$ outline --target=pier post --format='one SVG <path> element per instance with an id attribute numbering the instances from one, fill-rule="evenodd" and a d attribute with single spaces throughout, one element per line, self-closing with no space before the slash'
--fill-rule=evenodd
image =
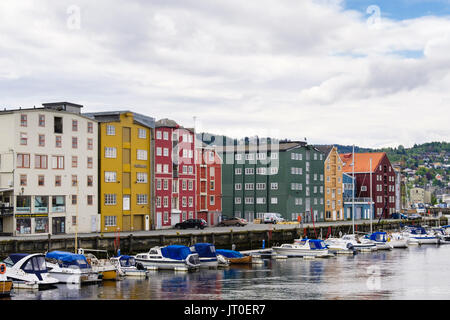
<path id="1" fill-rule="evenodd" d="M 211 242 L 214 246 L 215 242 L 215 234 L 213 233 L 211 233 Z"/>
<path id="2" fill-rule="evenodd" d="M 47 250 L 49 253 L 51 250 L 51 234 L 48 234 L 48 237 Z"/>
<path id="3" fill-rule="evenodd" d="M 230 242 L 229 243 L 233 244 L 234 242 L 233 231 L 231 228 L 230 233 Z"/>
<path id="4" fill-rule="evenodd" d="M 160 236 L 160 246 L 164 246 L 165 238 L 165 237 L 162 233 Z"/>
<path id="5" fill-rule="evenodd" d="M 131 233 L 128 237 L 129 243 L 129 249 L 128 247 L 129 254 L 132 254 L 133 250 L 133 236 Z"/>

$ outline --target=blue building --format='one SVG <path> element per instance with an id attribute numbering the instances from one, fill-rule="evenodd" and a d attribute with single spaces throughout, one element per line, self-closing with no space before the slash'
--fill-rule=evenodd
<path id="1" fill-rule="evenodd" d="M 353 219 L 352 212 L 354 206 L 355 213 L 355 220 L 359 220 L 364 219 L 370 220 L 370 215 L 372 211 L 372 219 L 375 219 L 374 210 L 374 203 L 371 198 L 361 198 L 357 196 L 356 191 L 357 190 L 356 181 L 355 182 L 354 191 L 353 188 L 353 184 L 354 178 L 350 175 L 343 173 L 343 190 L 344 212 L 344 219 L 349 220 Z"/>

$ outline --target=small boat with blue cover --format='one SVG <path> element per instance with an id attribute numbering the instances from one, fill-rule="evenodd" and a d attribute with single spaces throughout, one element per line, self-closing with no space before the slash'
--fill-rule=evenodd
<path id="1" fill-rule="evenodd" d="M 3 262 L 6 266 L 6 270 L 5 274 L 8 279 L 13 281 L 13 289 L 41 289 L 50 288 L 59 282 L 58 280 L 49 273 L 45 259 L 45 255 L 40 253 L 34 254 L 14 253 L 16 254 L 10 254 Z"/>
<path id="2" fill-rule="evenodd" d="M 238 251 L 233 250 L 221 249 L 216 249 L 216 253 L 220 256 L 222 256 L 226 258 L 230 265 L 231 264 L 252 264 L 252 256 L 250 255 L 245 255 Z"/>
<path id="3" fill-rule="evenodd" d="M 199 269 L 200 265 L 199 254 L 191 252 L 189 247 L 181 245 L 170 245 L 163 247 L 155 247 L 150 249 L 148 253 L 140 253 L 135 256 L 137 268 L 142 267 L 152 270 L 165 269 L 179 271 L 190 271 Z"/>
<path id="4" fill-rule="evenodd" d="M 134 257 L 133 256 L 125 255 L 119 255 L 121 256 L 109 258 L 118 271 L 120 276 L 133 277 L 148 277 L 148 271 L 142 267 L 139 269 L 136 265 L 136 261 Z"/>
<path id="5" fill-rule="evenodd" d="M 378 231 L 373 233 L 365 236 L 367 237 L 364 238 L 372 240 L 375 243 L 377 250 L 390 250 L 394 247 L 389 243 L 387 233 Z"/>
<path id="6" fill-rule="evenodd" d="M 439 239 L 436 235 L 430 234 L 426 232 L 425 228 L 421 227 L 408 227 L 406 233 L 408 237 L 408 244 L 420 244 L 418 245 L 427 244 L 439 244 Z"/>
<path id="7" fill-rule="evenodd" d="M 296 239 L 293 244 L 283 244 L 279 246 L 272 247 L 276 254 L 291 257 L 312 257 L 329 256 L 329 251 L 326 245 L 323 240 L 317 239 L 309 239 Z"/>
<path id="8" fill-rule="evenodd" d="M 216 249 L 214 245 L 210 243 L 196 243 L 195 245 L 191 246 L 190 250 L 198 254 L 200 262 L 200 267 L 211 268 L 216 268 L 219 266 L 226 266 L 229 264 L 227 260 L 217 255 Z"/>
<path id="9" fill-rule="evenodd" d="M 98 272 L 94 271 L 84 255 L 80 254 L 75 254 L 70 252 L 60 251 L 50 251 L 45 256 L 49 272 L 54 278 L 58 279 L 60 283 L 79 284 L 95 283 L 100 281 Z"/>

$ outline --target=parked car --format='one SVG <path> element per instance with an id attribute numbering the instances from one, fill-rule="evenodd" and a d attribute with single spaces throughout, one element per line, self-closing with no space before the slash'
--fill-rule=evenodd
<path id="1" fill-rule="evenodd" d="M 264 213 L 263 223 L 271 223 L 275 224 L 279 222 L 283 222 L 286 220 L 280 215 L 282 214 L 276 213 Z"/>
<path id="2" fill-rule="evenodd" d="M 207 225 L 206 221 L 202 219 L 188 219 L 184 221 L 176 224 L 175 225 L 174 227 L 177 229 L 183 229 L 192 228 L 203 229 L 208 226 Z"/>
<path id="3" fill-rule="evenodd" d="M 408 216 L 402 213 L 393 213 L 391 216 L 392 219 L 407 219 L 408 217 Z"/>
<path id="4" fill-rule="evenodd" d="M 412 214 L 408 216 L 409 221 L 410 220 L 414 220 L 418 219 L 421 220 L 422 218 L 423 217 L 419 214 Z"/>
<path id="5" fill-rule="evenodd" d="M 248 224 L 248 222 L 244 219 L 237 217 L 234 217 L 230 218 L 226 218 L 221 221 L 218 225 L 221 226 L 244 226 Z"/>

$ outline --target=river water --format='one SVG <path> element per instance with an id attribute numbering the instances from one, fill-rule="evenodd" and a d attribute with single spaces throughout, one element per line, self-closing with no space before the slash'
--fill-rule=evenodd
<path id="1" fill-rule="evenodd" d="M 264 260 L 264 265 L 242 266 L 233 266 L 226 269 L 210 270 L 206 269 L 191 273 L 183 273 L 168 271 L 152 271 L 148 279 L 135 279 L 129 278 L 119 281 L 79 287 L 61 284 L 55 288 L 37 292 L 25 291 L 15 291 L 10 299 L 15 300 L 140 300 L 203 300 L 208 299 L 219 300 L 305 300 L 364 299 L 373 300 L 434 299 L 445 300 L 450 299 L 450 245 L 423 245 L 402 249 L 394 249 L 390 251 L 379 251 L 371 253 L 359 253 L 353 256 L 341 256 L 312 260 L 304 260 L 300 258 L 291 258 L 283 260 Z"/>

